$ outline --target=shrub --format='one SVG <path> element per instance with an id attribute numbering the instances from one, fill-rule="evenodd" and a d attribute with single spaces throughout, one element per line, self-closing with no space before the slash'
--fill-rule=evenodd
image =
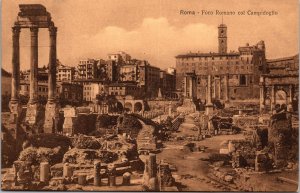
<path id="1" fill-rule="evenodd" d="M 42 147 L 38 148 L 32 147 L 28 147 L 21 152 L 19 156 L 19 161 L 24 161 L 28 163 L 30 165 L 38 165 L 42 162 L 49 162 L 50 166 L 51 165 L 62 162 L 63 154 L 60 150 L 62 149 L 60 147 L 52 148 L 46 148 Z"/>
<path id="2" fill-rule="evenodd" d="M 39 147 L 54 148 L 58 146 L 62 147 L 61 148 L 61 151 L 65 152 L 68 151 L 69 147 L 70 145 L 71 147 L 71 142 L 69 138 L 68 137 L 56 134 L 44 133 L 40 134 L 31 135 L 28 140 L 32 145 L 34 147 Z"/>
<path id="3" fill-rule="evenodd" d="M 72 142 L 72 146 L 79 149 L 99 149 L 101 148 L 101 144 L 98 142 L 96 138 L 88 136 L 80 135 L 79 136 L 73 139 Z"/>

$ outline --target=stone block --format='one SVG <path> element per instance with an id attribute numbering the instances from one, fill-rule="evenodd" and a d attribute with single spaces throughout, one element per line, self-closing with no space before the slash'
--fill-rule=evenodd
<path id="1" fill-rule="evenodd" d="M 45 116 L 44 129 L 44 133 L 53 133 L 57 132 L 58 128 L 59 114 L 59 105 L 54 103 L 47 103 L 46 105 Z"/>
<path id="2" fill-rule="evenodd" d="M 33 104 L 28 104 L 27 106 L 26 117 L 25 121 L 27 121 L 30 125 L 34 125 L 35 124 L 39 121 L 40 121 L 40 120 L 39 116 L 40 117 L 43 110 L 40 104 L 37 103 Z"/>
<path id="3" fill-rule="evenodd" d="M 49 182 L 50 178 L 50 166 L 48 162 L 42 162 L 40 165 L 40 180 L 41 182 L 45 182 L 45 183 Z"/>

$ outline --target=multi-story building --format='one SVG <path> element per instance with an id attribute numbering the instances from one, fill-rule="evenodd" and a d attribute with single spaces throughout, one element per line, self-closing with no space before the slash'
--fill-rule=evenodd
<path id="1" fill-rule="evenodd" d="M 299 66 L 299 54 L 297 54 L 297 55 L 289 57 L 280 58 L 274 59 L 267 59 L 267 68 L 269 73 L 271 74 L 290 75 L 294 74 L 298 74 Z"/>
<path id="2" fill-rule="evenodd" d="M 62 101 L 64 101 L 68 103 L 75 103 L 80 104 L 82 101 L 82 94 L 83 92 L 82 85 L 72 83 L 62 82 L 58 82 L 56 86 L 56 97 L 60 99 Z M 40 101 L 46 101 L 48 97 L 48 83 L 44 81 L 39 81 L 38 83 L 37 96 Z M 28 81 L 21 81 L 20 86 L 20 95 L 24 96 L 29 97 L 30 87 L 30 85 Z"/>
<path id="3" fill-rule="evenodd" d="M 38 81 L 47 81 L 48 79 L 48 68 L 46 67 L 42 67 L 44 68 L 38 68 L 38 75 L 37 77 Z M 30 70 L 26 70 L 21 72 L 20 73 L 20 79 L 25 81 L 29 81 L 30 79 Z"/>
<path id="4" fill-rule="evenodd" d="M 98 60 L 92 59 L 86 59 L 84 60 L 80 60 L 78 65 L 77 68 L 77 79 L 94 79 L 98 78 L 98 70 L 97 63 L 98 65 Z"/>
<path id="5" fill-rule="evenodd" d="M 138 69 L 139 74 L 138 77 L 138 82 L 139 86 L 141 86 L 145 94 L 145 97 L 152 98 L 154 98 L 158 96 L 158 93 L 160 85 L 160 70 L 158 67 L 152 66 L 146 61 L 143 61 L 139 64 Z"/>
<path id="6" fill-rule="evenodd" d="M 141 96 L 141 92 L 142 92 L 140 87 L 138 87 L 136 83 L 132 82 L 133 83 L 112 83 L 107 86 L 108 88 L 108 94 L 110 95 L 119 96 L 123 96 L 130 95 L 136 98 L 142 97 Z"/>
<path id="7" fill-rule="evenodd" d="M 173 68 L 168 68 L 168 69 L 160 71 L 160 86 L 162 94 L 165 95 L 166 93 L 170 93 L 175 91 L 176 89 L 176 70 Z"/>
<path id="8" fill-rule="evenodd" d="M 106 63 L 106 69 L 107 79 L 112 82 L 118 81 L 119 79 L 119 67 L 120 67 L 117 63 L 117 62 L 112 60 L 108 60 Z"/>
<path id="9" fill-rule="evenodd" d="M 131 62 L 131 56 L 128 54 L 124 52 L 120 51 L 118 53 L 108 54 L 108 58 L 109 60 L 117 62 L 119 64 L 127 64 L 130 60 Z"/>
<path id="10" fill-rule="evenodd" d="M 37 96 L 37 98 L 41 101 L 46 101 L 48 96 L 48 83 L 45 81 L 38 81 Z M 21 81 L 20 84 L 20 90 L 19 94 L 23 96 L 29 97 L 30 87 L 29 81 Z"/>
<path id="11" fill-rule="evenodd" d="M 83 100 L 83 89 L 82 85 L 66 82 L 61 82 L 57 84 L 57 95 L 61 101 L 62 103 L 69 104 L 81 104 Z"/>
<path id="12" fill-rule="evenodd" d="M 125 81 L 137 81 L 138 72 L 138 68 L 136 64 L 126 64 L 128 65 L 123 65 L 120 67 L 119 80 L 124 82 Z"/>
<path id="13" fill-rule="evenodd" d="M 57 61 L 56 79 L 57 81 L 68 82 L 72 82 L 70 81 L 74 80 L 75 74 L 75 67 L 71 67 L 64 65 L 59 61 Z"/>
<path id="14" fill-rule="evenodd" d="M 77 79 L 73 81 L 75 82 L 74 83 L 81 85 L 82 85 L 83 89 L 82 92 L 83 96 L 83 100 L 86 101 L 95 101 L 97 97 L 97 95 L 104 94 L 102 93 L 107 93 L 105 86 L 109 83 L 98 79 L 89 80 L 85 79 L 79 80 L 81 79 Z"/>
<path id="15" fill-rule="evenodd" d="M 227 52 L 227 27 L 225 24 L 221 24 L 218 28 L 219 34 L 218 40 L 219 40 L 219 53 L 189 53 L 176 56 L 176 82 L 177 89 L 181 90 L 185 96 L 206 100 L 206 96 L 207 75 L 212 75 L 212 86 L 213 90 L 212 92 L 213 98 L 224 100 L 234 99 L 259 98 L 259 78 L 261 74 L 266 72 L 265 45 L 263 41 L 261 41 L 255 45 L 251 46 L 247 43 L 245 46 L 239 47 L 238 52 Z M 195 80 L 195 92 L 192 94 L 187 92 L 190 83 L 185 80 L 187 80 L 186 76 L 190 76 L 192 73 Z"/>

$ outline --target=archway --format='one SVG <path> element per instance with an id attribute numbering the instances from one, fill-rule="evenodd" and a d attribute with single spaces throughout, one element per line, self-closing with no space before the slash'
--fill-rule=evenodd
<path id="1" fill-rule="evenodd" d="M 132 104 L 130 102 L 126 102 L 124 106 L 126 111 L 132 111 Z"/>
<path id="2" fill-rule="evenodd" d="M 134 105 L 134 112 L 139 112 L 143 109 L 143 105 L 139 102 L 136 102 Z"/>
<path id="3" fill-rule="evenodd" d="M 275 98 L 276 104 L 281 104 L 279 105 L 283 104 L 287 104 L 287 96 L 286 92 L 282 90 L 278 90 L 275 95 Z"/>

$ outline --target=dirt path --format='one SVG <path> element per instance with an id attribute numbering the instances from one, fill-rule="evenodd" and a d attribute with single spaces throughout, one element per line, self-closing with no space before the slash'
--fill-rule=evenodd
<path id="1" fill-rule="evenodd" d="M 177 172 L 173 172 L 178 179 L 175 181 L 182 183 L 182 191 L 220 191 L 229 190 L 224 187 L 219 186 L 207 178 L 208 168 L 208 163 L 204 161 L 200 160 L 200 158 L 207 158 L 210 153 L 215 153 L 219 152 L 220 143 L 225 140 L 232 139 L 239 139 L 244 137 L 241 135 L 224 135 L 220 136 L 216 136 L 209 138 L 203 140 L 195 143 L 208 147 L 204 153 L 196 152 L 183 152 L 179 147 L 183 145 L 189 141 L 182 141 L 166 142 L 165 144 L 166 148 L 160 153 L 156 156 L 158 160 L 163 160 L 169 163 L 174 164 L 177 168 Z M 181 125 L 177 134 L 181 136 L 184 135 L 197 135 L 197 131 L 191 129 L 196 125 L 192 116 L 186 116 L 185 121 Z"/>

